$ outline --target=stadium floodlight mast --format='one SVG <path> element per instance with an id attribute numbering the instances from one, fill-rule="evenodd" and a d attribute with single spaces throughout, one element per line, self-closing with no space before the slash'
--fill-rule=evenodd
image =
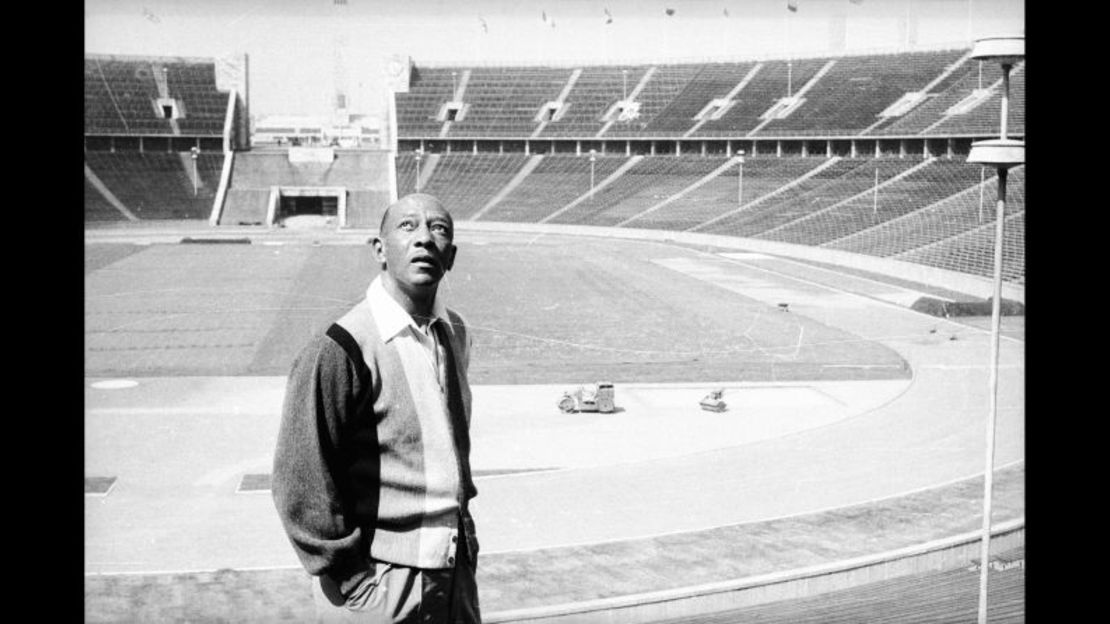
<path id="1" fill-rule="evenodd" d="M 198 146 L 194 146 L 190 149 L 193 168 L 193 176 L 194 196 L 198 196 L 198 166 L 197 162 L 201 151 Z"/>
<path id="2" fill-rule="evenodd" d="M 1024 141 L 1008 138 L 1009 79 L 1012 66 L 1024 58 L 1024 36 L 1006 36 L 977 39 L 971 57 L 981 61 L 993 61 L 1001 64 L 1003 77 L 1000 138 L 974 142 L 966 161 L 996 168 L 998 177 L 994 259 L 994 291 L 992 303 L 991 342 L 989 378 L 989 410 L 986 437 L 986 452 L 982 522 L 982 539 L 980 557 L 980 579 L 978 613 L 978 624 L 986 624 L 989 544 L 990 537 L 997 401 L 999 346 L 1006 183 L 1009 168 L 1024 164 Z"/>
<path id="3" fill-rule="evenodd" d="M 628 69 L 622 69 L 623 87 L 622 93 L 623 95 L 622 100 L 627 100 L 627 83 Z"/>

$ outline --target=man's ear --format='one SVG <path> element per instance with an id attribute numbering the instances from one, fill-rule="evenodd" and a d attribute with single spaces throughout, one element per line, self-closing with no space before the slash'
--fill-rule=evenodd
<path id="1" fill-rule="evenodd" d="M 386 258 L 384 250 L 384 242 L 380 236 L 376 236 L 370 239 L 370 242 L 375 260 L 383 267 L 386 265 Z"/>

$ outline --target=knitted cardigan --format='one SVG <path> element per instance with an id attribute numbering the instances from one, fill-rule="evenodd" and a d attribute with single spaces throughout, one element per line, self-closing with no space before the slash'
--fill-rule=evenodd
<path id="1" fill-rule="evenodd" d="M 469 429 L 471 397 L 466 372 L 468 342 L 464 320 L 449 309 L 447 326 L 464 413 L 453 418 L 437 385 L 430 391 L 424 375 L 400 356 L 396 340 L 381 340 L 367 299 L 362 301 L 303 349 L 296 358 L 288 382 L 274 460 L 272 493 L 282 524 L 303 566 L 312 575 L 329 575 L 342 585 L 370 566 L 367 557 L 396 564 L 432 569 L 453 567 L 461 516 L 469 553 L 476 555 L 479 549 L 467 503 L 477 493 L 469 474 L 469 458 L 453 441 L 453 428 L 460 418 Z"/>

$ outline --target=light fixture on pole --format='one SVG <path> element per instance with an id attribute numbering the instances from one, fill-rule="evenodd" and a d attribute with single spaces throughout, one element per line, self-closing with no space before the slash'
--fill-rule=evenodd
<path id="1" fill-rule="evenodd" d="M 995 441 L 995 428 L 997 416 L 997 398 L 999 351 L 1000 317 L 1006 186 L 1008 170 L 1024 163 L 1025 142 L 1008 138 L 1009 77 L 1012 66 L 1024 58 L 1024 36 L 1018 36 L 984 38 L 976 41 L 971 57 L 979 61 L 994 61 L 1002 66 L 1003 82 L 1001 98 L 1001 138 L 974 142 L 966 161 L 996 168 L 998 176 L 994 258 L 994 287 L 992 303 L 991 341 L 989 378 L 989 409 L 986 436 L 986 451 L 982 521 L 982 539 L 980 557 L 980 579 L 978 613 L 978 624 L 987 624 L 987 595 Z"/>
<path id="2" fill-rule="evenodd" d="M 424 151 L 422 147 L 415 150 L 416 175 L 415 184 L 415 191 L 420 193 L 420 167 L 421 161 L 424 155 Z"/>
<path id="3" fill-rule="evenodd" d="M 595 149 L 590 149 L 589 153 L 590 171 L 590 193 L 589 197 L 591 202 L 593 199 L 594 191 L 595 173 L 596 151 Z"/>
<path id="4" fill-rule="evenodd" d="M 622 101 L 627 100 L 627 81 L 628 69 L 622 69 L 623 84 L 622 97 Z"/>
<path id="5" fill-rule="evenodd" d="M 194 197 L 198 196 L 198 167 L 197 163 L 201 149 L 198 146 L 194 146 L 190 149 L 193 168 L 193 175 Z"/>
<path id="6" fill-rule="evenodd" d="M 743 172 L 744 158 L 745 150 L 737 150 L 738 166 L 738 208 L 742 206 Z"/>

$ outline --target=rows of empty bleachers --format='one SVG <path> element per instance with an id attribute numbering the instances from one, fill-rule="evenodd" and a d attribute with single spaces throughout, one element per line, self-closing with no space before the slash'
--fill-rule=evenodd
<path id="1" fill-rule="evenodd" d="M 421 191 L 435 195 L 449 207 L 455 220 L 467 219 L 480 210 L 500 191 L 504 188 L 521 169 L 530 157 L 522 154 L 448 154 L 440 155 L 434 170 Z M 398 191 L 401 196 L 415 190 L 415 171 L 410 175 L 406 175 L 402 184 L 402 176 L 398 174 Z M 413 160 L 413 155 L 398 156 L 398 169 L 408 171 L 415 168 L 407 164 L 403 166 L 399 163 L 402 159 Z"/>
<path id="2" fill-rule="evenodd" d="M 480 216 L 480 221 L 539 222 L 579 198 L 588 195 L 591 187 L 591 164 L 589 156 L 555 155 L 541 156 L 535 168 L 501 199 Z M 628 156 L 598 156 L 593 164 L 593 175 L 595 186 L 627 162 Z"/>
<path id="3" fill-rule="evenodd" d="M 89 222 L 111 222 L 127 220 L 127 217 L 108 201 L 98 189 L 86 178 L 84 188 L 84 221 Z"/>
<path id="4" fill-rule="evenodd" d="M 833 205 L 869 188 L 872 184 L 874 169 L 883 169 L 885 175 L 892 175 L 919 163 L 894 159 L 831 159 L 806 175 L 791 182 L 771 195 L 745 204 L 741 209 L 699 225 L 692 229 L 700 232 L 738 236 L 754 237 L 792 221 Z"/>
<path id="5" fill-rule="evenodd" d="M 971 230 L 910 251 L 892 256 L 896 259 L 959 272 L 989 277 L 994 275 L 994 260 L 996 229 L 995 223 L 988 223 Z M 1003 242 L 1002 279 L 1011 282 L 1023 282 L 1025 274 L 1025 210 L 1005 217 L 1005 228 Z"/>
<path id="6" fill-rule="evenodd" d="M 228 94 L 217 89 L 215 74 L 215 66 L 213 62 L 194 63 L 170 62 L 163 65 L 170 97 L 176 98 L 183 102 L 185 115 L 176 121 L 182 133 L 218 135 L 222 133 L 228 106 Z"/>
<path id="7" fill-rule="evenodd" d="M 645 130 L 654 136 L 683 136 L 698 122 L 695 118 L 713 99 L 722 98 L 737 86 L 755 63 L 715 63 L 702 66 L 694 77 L 689 81 L 684 89 L 673 98 L 671 102 L 648 122 Z"/>
<path id="8" fill-rule="evenodd" d="M 825 243 L 825 247 L 884 257 L 896 255 L 961 234 L 993 221 L 998 186 L 996 172 L 965 163 L 964 167 L 973 167 L 979 171 L 978 179 L 972 174 L 975 184 L 902 217 L 888 221 L 877 227 L 862 230 L 852 235 Z M 1024 210 L 1024 167 L 1019 167 L 1010 171 L 1007 189 L 1007 212 L 1012 215 Z"/>
<path id="9" fill-rule="evenodd" d="M 979 572 L 970 567 L 922 572 L 799 598 L 786 599 L 704 615 L 686 616 L 680 619 L 656 621 L 656 624 L 729 624 L 737 622 L 758 622 L 764 624 L 853 624 L 863 622 L 880 622 L 892 624 L 909 624 L 975 622 L 979 604 Z M 999 555 L 1021 564 L 990 572 L 987 600 L 987 621 L 991 624 L 1020 624 L 1026 621 L 1024 548 L 1019 548 Z"/>
<path id="10" fill-rule="evenodd" d="M 818 245 L 854 234 L 921 209 L 978 184 L 980 177 L 980 167 L 957 161 L 931 159 L 919 162 L 914 168 L 897 173 L 897 168 L 889 168 L 885 174 L 881 173 L 883 162 L 877 162 L 875 168 L 877 174 L 871 187 L 827 208 L 760 235 L 761 238 L 808 245 Z"/>
<path id="11" fill-rule="evenodd" d="M 614 226 L 658 204 L 695 183 L 727 163 L 728 159 L 724 157 L 690 158 L 660 157 L 643 157 L 610 184 L 598 190 L 586 201 L 582 202 L 552 219 L 551 223 L 572 223 L 601 226 Z"/>
<path id="12" fill-rule="evenodd" d="M 625 94 L 625 76 L 628 84 L 634 86 L 646 71 L 648 67 L 640 66 L 627 68 L 594 66 L 584 68 L 566 98 L 567 108 L 560 119 L 549 122 L 540 133 L 540 137 L 579 136 L 595 136 L 605 125 L 603 118 L 610 106 L 623 98 Z"/>
<path id="13" fill-rule="evenodd" d="M 994 135 L 999 132 L 1002 71 L 999 64 L 966 59 L 928 92 L 926 99 L 902 116 L 889 118 L 868 132 L 869 135 L 972 135 L 977 134 Z M 1011 117 L 1010 131 L 1021 135 L 1024 131 L 1024 63 L 1019 63 L 1011 72 L 1011 88 L 1009 106 Z M 981 92 L 986 96 L 983 102 L 966 112 L 950 114 L 950 109 Z"/>
<path id="14" fill-rule="evenodd" d="M 448 136 L 522 137 L 531 135 L 540 124 L 536 119 L 542 106 L 547 102 L 556 100 L 571 75 L 572 70 L 564 68 L 479 68 L 472 70 L 466 87 L 464 99 L 470 106 L 464 118 L 451 124 Z"/>
<path id="15" fill-rule="evenodd" d="M 159 92 L 150 63 L 97 57 L 85 58 L 85 133 L 97 132 L 139 134 L 172 134 L 172 129 L 168 120 L 161 117 L 155 105 Z"/>
<path id="16" fill-rule="evenodd" d="M 627 227 L 662 229 L 682 231 L 690 229 L 738 210 L 743 206 L 788 191 L 790 185 L 827 162 L 823 159 L 792 157 L 778 158 L 749 158 L 741 165 L 731 167 L 709 181 L 656 210 L 641 215 L 627 223 Z"/>
<path id="17" fill-rule="evenodd" d="M 168 135 L 178 134 L 219 136 L 222 132 L 228 106 L 228 93 L 218 90 L 215 75 L 215 63 L 211 61 L 189 61 L 177 59 L 135 58 L 90 55 L 85 58 L 85 133 L 92 134 Z M 171 120 L 158 105 L 159 97 L 178 101 L 177 118 Z"/>
<path id="18" fill-rule="evenodd" d="M 625 120 L 617 119 L 605 130 L 603 136 L 607 138 L 634 137 L 644 133 L 650 121 L 654 119 L 682 93 L 701 70 L 701 65 L 657 65 L 634 99 L 640 106 L 636 114 Z M 642 80 L 642 75 L 640 80 L 629 84 L 629 96 Z"/>
<path id="19" fill-rule="evenodd" d="M 938 136 L 991 134 L 997 132 L 1000 69 L 997 64 L 968 60 L 967 48 L 854 56 L 642 66 L 586 66 L 560 69 L 517 66 L 494 68 L 416 68 L 408 93 L 397 94 L 398 126 L 401 138 L 437 138 L 444 124 L 435 118 L 443 104 L 451 100 L 463 73 L 470 72 L 470 83 L 462 98 L 469 108 L 463 121 L 453 122 L 448 136 L 528 138 L 536 128 L 542 127 L 539 137 L 595 137 L 602 129 L 609 138 L 680 137 L 711 138 L 821 136 Z M 1024 63 L 1018 63 L 1013 72 L 1011 100 L 1011 132 L 1018 136 L 1024 133 Z M 556 98 L 575 70 L 581 73 L 566 97 L 563 118 L 542 125 L 534 119 L 543 104 Z M 633 100 L 640 105 L 638 115 L 608 124 L 603 117 L 612 105 L 634 92 L 637 86 L 643 87 Z M 728 95 L 754 69 L 749 81 L 735 94 L 728 109 L 718 118 L 698 122 L 696 116 L 714 100 Z M 768 120 L 761 117 L 782 98 L 796 96 L 805 89 L 802 102 L 787 116 Z M 949 109 L 981 87 L 990 91 L 984 103 L 961 114 L 948 114 Z M 879 115 L 907 94 L 927 91 L 925 97 L 899 114 L 884 118 Z"/>
<path id="20" fill-rule="evenodd" d="M 418 136 L 433 137 L 438 136 L 444 123 L 436 118 L 443 104 L 453 100 L 455 89 L 463 71 L 452 68 L 416 67 L 411 71 L 408 91 L 395 94 L 397 128 L 400 136 Z"/>
<path id="21" fill-rule="evenodd" d="M 891 55 L 875 55 L 834 59 L 834 65 L 804 94 L 805 100 L 791 115 L 783 119 L 774 119 L 761 129 L 760 134 L 780 136 L 801 135 L 849 135 L 856 134 L 874 124 L 884 109 L 907 93 L 922 89 L 943 72 L 944 68 L 961 57 L 964 51 L 908 53 L 898 55 L 899 63 L 892 62 Z"/>
<path id="22" fill-rule="evenodd" d="M 201 219 L 209 217 L 220 176 L 224 156 L 219 153 L 201 153 L 196 162 L 196 184 L 194 188 L 193 165 L 189 153 L 117 152 L 90 152 L 85 155 L 86 163 L 99 179 L 124 206 L 139 219 Z"/>
<path id="23" fill-rule="evenodd" d="M 736 103 L 718 119 L 707 121 L 692 135 L 700 137 L 743 136 L 752 132 L 764 124 L 762 117 L 779 99 L 796 95 L 807 82 L 816 75 L 830 59 L 807 59 L 770 61 L 762 63 L 759 70 L 736 96 Z"/>

